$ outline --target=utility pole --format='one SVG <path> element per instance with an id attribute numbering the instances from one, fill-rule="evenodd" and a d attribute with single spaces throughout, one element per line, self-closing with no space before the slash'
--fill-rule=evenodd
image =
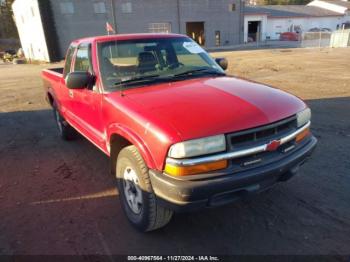
<path id="1" fill-rule="evenodd" d="M 181 34 L 181 15 L 180 4 L 180 0 L 177 0 L 177 12 L 178 28 L 178 33 Z"/>
<path id="2" fill-rule="evenodd" d="M 242 0 L 238 1 L 240 5 L 240 9 L 239 26 L 239 44 L 245 43 L 244 42 L 244 14 L 245 0 Z"/>
<path id="3" fill-rule="evenodd" d="M 116 0 L 110 0 L 111 9 L 112 13 L 111 11 L 112 15 L 112 19 L 113 27 L 115 31 L 115 34 L 119 33 L 118 32 L 117 22 L 116 19 L 115 7 L 115 3 L 114 1 Z"/>

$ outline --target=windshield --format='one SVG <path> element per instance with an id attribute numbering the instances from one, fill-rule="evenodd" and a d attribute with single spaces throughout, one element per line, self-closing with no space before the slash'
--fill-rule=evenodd
<path id="1" fill-rule="evenodd" d="M 161 81 L 170 81 L 174 79 L 180 80 L 185 77 L 198 77 L 210 74 L 224 75 L 224 72 L 210 56 L 196 43 L 187 37 L 175 38 L 150 39 L 114 41 L 99 43 L 98 50 L 100 69 L 104 88 L 110 91 L 114 90 L 121 85 L 130 86 L 141 85 L 146 82 Z"/>

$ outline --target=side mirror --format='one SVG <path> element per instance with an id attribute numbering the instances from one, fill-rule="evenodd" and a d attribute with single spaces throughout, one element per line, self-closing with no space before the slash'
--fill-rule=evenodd
<path id="1" fill-rule="evenodd" d="M 215 60 L 216 62 L 223 70 L 227 70 L 228 66 L 228 60 L 225 58 L 217 58 Z"/>
<path id="2" fill-rule="evenodd" d="M 82 89 L 88 87 L 88 86 L 91 82 L 93 80 L 93 76 L 88 72 L 83 72 L 77 71 L 79 72 L 72 72 L 67 75 L 65 80 L 67 88 L 72 89 Z"/>

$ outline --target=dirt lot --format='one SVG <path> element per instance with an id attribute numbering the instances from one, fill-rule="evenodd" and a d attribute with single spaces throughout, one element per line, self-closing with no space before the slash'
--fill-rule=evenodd
<path id="1" fill-rule="evenodd" d="M 108 173 L 108 159 L 97 149 L 83 138 L 69 143 L 61 141 L 57 136 L 51 111 L 44 101 L 39 70 L 48 66 L 28 65 L 0 65 L 0 248 L 0 254 L 107 254 L 315 254 L 350 254 L 350 64 L 350 48 L 329 50 L 282 50 L 250 51 L 213 54 L 217 56 L 225 55 L 230 61 L 230 73 L 276 86 L 306 99 L 313 110 L 313 130 L 319 141 L 319 145 L 312 159 L 302 169 L 299 175 L 287 183 L 281 184 L 270 191 L 257 196 L 252 200 L 238 202 L 226 207 L 189 214 L 176 215 L 166 228 L 149 234 L 140 234 L 130 227 L 120 208 L 114 180 Z"/>

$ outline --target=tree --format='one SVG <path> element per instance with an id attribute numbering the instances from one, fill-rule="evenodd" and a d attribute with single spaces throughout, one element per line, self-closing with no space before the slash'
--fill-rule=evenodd
<path id="1" fill-rule="evenodd" d="M 12 4 L 15 0 L 0 0 L 0 38 L 14 38 L 18 39 L 18 32 L 15 24 L 14 19 L 12 8 Z"/>

